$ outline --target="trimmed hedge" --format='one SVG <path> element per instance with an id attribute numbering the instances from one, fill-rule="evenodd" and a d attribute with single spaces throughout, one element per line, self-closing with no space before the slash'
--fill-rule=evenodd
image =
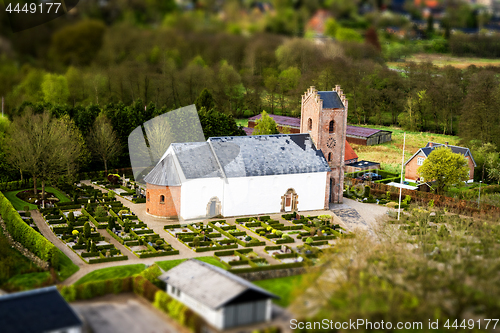
<path id="1" fill-rule="evenodd" d="M 164 256 L 175 255 L 179 254 L 179 250 L 172 250 L 172 251 L 154 252 L 144 253 L 136 254 L 139 258 L 144 258 L 157 257 Z M 133 253 L 135 254 L 135 252 Z"/>
<path id="2" fill-rule="evenodd" d="M 128 260 L 128 257 L 126 256 L 115 256 L 117 257 L 113 257 L 94 259 L 89 259 L 88 263 L 91 264 L 100 263 L 117 261 Z"/>
<path id="3" fill-rule="evenodd" d="M 304 267 L 306 264 L 302 262 L 299 262 L 295 263 L 291 263 L 279 265 L 261 266 L 248 268 L 232 269 L 228 271 L 232 273 L 234 274 L 243 273 L 255 272 L 267 270 L 287 269 L 289 268 Z"/>
<path id="4" fill-rule="evenodd" d="M 57 269 L 59 262 L 59 253 L 57 247 L 36 231 L 24 222 L 18 212 L 14 208 L 9 200 L 0 192 L 0 213 L 6 225 L 7 230 L 14 240 L 22 244 L 27 249 L 43 260 L 48 262 Z"/>

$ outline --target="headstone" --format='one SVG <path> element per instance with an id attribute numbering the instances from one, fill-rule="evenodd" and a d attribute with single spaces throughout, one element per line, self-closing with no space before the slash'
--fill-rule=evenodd
<path id="1" fill-rule="evenodd" d="M 281 251 L 285 253 L 286 253 L 287 249 L 286 245 L 282 245 L 281 247 Z"/>

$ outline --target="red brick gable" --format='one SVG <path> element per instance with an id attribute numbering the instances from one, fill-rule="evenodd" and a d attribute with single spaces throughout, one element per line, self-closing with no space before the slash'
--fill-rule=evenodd
<path id="1" fill-rule="evenodd" d="M 355 152 L 350 145 L 346 139 L 345 144 L 345 156 L 344 160 L 347 161 L 355 159 L 357 160 L 358 159 L 358 155 Z"/>

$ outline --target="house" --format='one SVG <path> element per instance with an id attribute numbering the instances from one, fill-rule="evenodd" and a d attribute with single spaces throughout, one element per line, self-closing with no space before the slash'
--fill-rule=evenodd
<path id="1" fill-rule="evenodd" d="M 71 307 L 60 294 L 56 286 L 44 288 L 0 296 L 0 331 L 3 333 L 17 333 L 21 332 L 40 333 L 50 332 L 59 333 L 78 333 L 82 332 L 82 321 Z"/>
<path id="2" fill-rule="evenodd" d="M 348 142 L 351 143 L 368 146 L 371 145 L 381 144 L 382 143 L 391 141 L 392 132 L 391 131 L 375 129 L 348 125 L 346 131 L 346 137 Z"/>
<path id="3" fill-rule="evenodd" d="M 408 181 L 414 182 L 418 180 L 422 182 L 425 181 L 418 175 L 417 171 L 418 167 L 420 167 L 431 152 L 438 147 L 444 146 L 448 147 L 455 153 L 463 155 L 467 160 L 468 165 L 469 169 L 469 173 L 468 182 L 473 182 L 474 174 L 474 169 L 476 166 L 474 159 L 469 149 L 465 147 L 453 146 L 448 144 L 446 141 L 445 144 L 441 144 L 433 142 L 428 142 L 425 148 L 421 148 L 408 160 L 404 164 L 405 168 L 405 179 Z"/>
<path id="4" fill-rule="evenodd" d="M 312 86 L 302 97 L 301 133 L 253 136 L 223 137 L 210 138 L 205 142 L 172 143 L 160 160 L 144 179 L 146 183 L 146 212 L 152 216 L 177 218 L 185 220 L 218 216 L 232 216 L 265 214 L 299 210 L 303 211 L 328 209 L 330 202 L 342 203 L 343 189 L 345 146 L 345 129 L 347 118 L 347 101 L 340 87 L 336 86 L 332 91 L 317 91 Z"/>
<path id="5" fill-rule="evenodd" d="M 220 268 L 195 259 L 190 259 L 166 272 L 159 277 L 166 285 L 166 291 L 169 295 L 183 303 L 206 320 L 207 323 L 220 330 L 239 326 L 271 321 L 271 300 L 280 298 L 268 292 L 241 278 Z"/>

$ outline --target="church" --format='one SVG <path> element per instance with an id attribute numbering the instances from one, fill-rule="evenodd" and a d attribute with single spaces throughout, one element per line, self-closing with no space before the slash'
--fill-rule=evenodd
<path id="1" fill-rule="evenodd" d="M 226 137 L 211 137 L 205 142 L 172 143 L 160 160 L 144 179 L 146 183 L 146 212 L 154 216 L 186 220 L 220 216 L 225 217 L 328 209 L 330 203 L 341 203 L 343 196 L 344 164 L 348 102 L 339 85 L 331 91 L 318 91 L 311 86 L 302 97 L 300 133 L 290 134 Z"/>

